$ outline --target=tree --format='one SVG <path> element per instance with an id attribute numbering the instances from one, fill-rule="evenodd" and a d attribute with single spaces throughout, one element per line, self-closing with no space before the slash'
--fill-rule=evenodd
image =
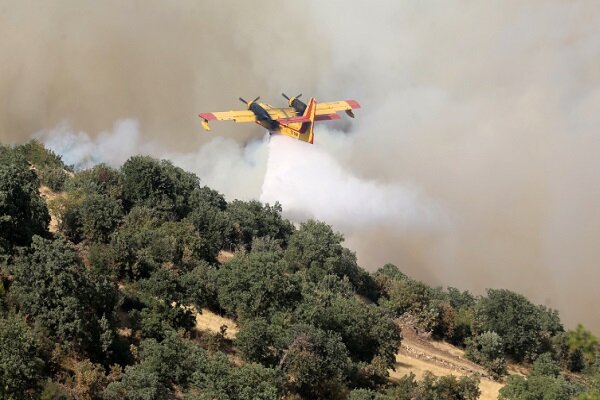
<path id="1" fill-rule="evenodd" d="M 42 375 L 43 362 L 39 355 L 36 342 L 31 332 L 19 315 L 0 319 L 0 398 L 8 400 L 33 399 L 39 394 Z"/>
<path id="2" fill-rule="evenodd" d="M 118 277 L 133 280 L 137 280 L 148 276 L 161 265 L 162 261 L 155 253 L 154 247 L 154 243 L 157 239 L 156 231 L 162 222 L 157 214 L 152 209 L 144 207 L 136 207 L 125 217 L 123 223 L 113 235 L 111 241 L 111 251 L 114 257 L 115 269 Z"/>
<path id="3" fill-rule="evenodd" d="M 331 388 L 339 388 L 347 376 L 350 365 L 347 349 L 342 342 L 340 335 L 332 331 L 327 332 L 309 325 L 296 325 L 289 333 L 289 343 L 279 364 L 282 369 L 287 375 L 293 390 L 305 398 L 332 398 Z"/>
<path id="4" fill-rule="evenodd" d="M 103 164 L 99 164 L 90 169 L 78 172 L 75 176 L 68 181 L 65 186 L 65 190 L 69 192 L 75 192 L 87 195 L 105 195 L 117 200 L 122 201 L 123 195 L 123 189 L 122 176 L 119 171 Z"/>
<path id="5" fill-rule="evenodd" d="M 83 234 L 84 238 L 92 242 L 100 242 L 104 243 L 108 241 L 110 236 L 117 227 L 123 216 L 123 211 L 121 202 L 107 195 L 101 194 L 92 194 L 84 197 L 81 202 L 79 212 Z"/>
<path id="6" fill-rule="evenodd" d="M 30 251 L 23 257 L 18 260 L 13 269 L 15 279 L 10 292 L 16 306 L 34 319 L 35 323 L 45 327 L 56 341 L 97 356 L 102 352 L 99 346 L 100 319 L 104 316 L 112 316 L 117 297 L 114 285 L 103 278 L 91 276 L 85 268 L 74 249 L 63 240 L 50 241 L 34 236 Z"/>
<path id="7" fill-rule="evenodd" d="M 379 307 L 362 302 L 354 297 L 345 297 L 339 294 L 327 291 L 312 293 L 304 293 L 304 300 L 298 307 L 295 313 L 299 321 L 313 325 L 323 330 L 336 332 L 340 334 L 343 342 L 347 348 L 351 357 L 354 361 L 371 362 L 378 356 L 382 358 L 385 364 L 390 368 L 394 365 L 396 353 L 400 345 L 401 338 L 400 329 L 389 316 Z"/>
<path id="8" fill-rule="evenodd" d="M 582 325 L 578 324 L 575 330 L 570 330 L 566 332 L 567 343 L 571 351 L 580 351 L 588 364 L 594 363 L 600 354 L 600 343 L 599 339 Z"/>
<path id="9" fill-rule="evenodd" d="M 125 162 L 121 169 L 126 209 L 131 209 L 134 205 L 151 207 L 168 216 L 180 219 L 186 216 L 191 210 L 189 200 L 192 193 L 200 188 L 198 177 L 172 165 L 169 161 L 163 160 L 159 161 L 147 156 L 134 156 Z"/>
<path id="10" fill-rule="evenodd" d="M 509 376 L 507 383 L 500 391 L 499 396 L 499 400 L 564 400 L 571 399 L 583 391 L 581 387 L 568 381 L 560 375 L 560 367 L 558 363 L 554 361 L 549 353 L 540 355 L 534 363 L 531 374 L 526 378 L 521 376 L 513 375 Z"/>
<path id="11" fill-rule="evenodd" d="M 159 376 L 156 372 L 150 371 L 138 365 L 125 367 L 126 368 L 121 380 L 113 383 L 109 384 L 104 392 L 104 397 L 108 400 L 167 400 L 168 389 L 162 384 Z"/>
<path id="12" fill-rule="evenodd" d="M 453 375 L 437 377 L 427 371 L 414 393 L 414 398 L 421 399 L 473 400 L 477 400 L 481 393 L 479 389 L 479 381 L 477 378 L 464 376 L 458 379 Z"/>
<path id="13" fill-rule="evenodd" d="M 257 362 L 267 366 L 274 366 L 278 363 L 281 356 L 281 351 L 276 347 L 277 333 L 268 320 L 260 318 L 251 319 L 243 322 L 236 336 L 235 343 L 245 360 L 253 362 Z"/>
<path id="14" fill-rule="evenodd" d="M 242 245 L 245 249 L 249 250 L 254 238 L 263 237 L 267 236 L 273 239 L 280 240 L 285 247 L 289 237 L 294 230 L 294 228 L 290 221 L 283 219 L 281 215 L 282 209 L 279 202 L 272 206 L 255 201 L 243 202 L 245 201 L 235 200 L 228 205 L 227 209 L 228 217 L 232 226 L 229 241 L 234 245 Z"/>
<path id="15" fill-rule="evenodd" d="M 0 254 L 8 252 L 15 246 L 25 246 L 29 245 L 33 236 L 38 235 L 46 236 L 48 234 L 47 227 L 50 221 L 50 217 L 45 203 L 38 193 L 39 181 L 34 171 L 30 169 L 25 159 L 13 150 L 0 150 Z"/>
<path id="16" fill-rule="evenodd" d="M 523 296 L 507 290 L 497 290 L 489 289 L 486 296 L 480 300 L 475 310 L 473 326 L 476 333 L 488 331 L 493 331 L 502 337 L 506 352 L 517 360 L 532 359 L 551 348 L 551 338 L 563 330 L 556 311 L 549 310 L 542 306 L 537 306 L 531 303 Z"/>
<path id="17" fill-rule="evenodd" d="M 273 254 L 260 252 L 237 256 L 227 263 L 221 266 L 217 273 L 219 304 L 229 312 L 243 318 L 254 318 L 260 316 L 268 316 L 276 311 L 290 309 L 300 300 L 299 284 L 296 278 L 285 273 L 288 269 L 286 263 Z"/>
<path id="18" fill-rule="evenodd" d="M 190 381 L 190 389 L 186 398 L 193 400 L 210 400 L 214 399 L 233 400 L 277 400 L 283 397 L 283 377 L 280 371 L 254 364 L 248 364 L 241 367 L 234 367 L 230 365 L 225 354 L 219 353 L 213 356 L 209 356 L 204 352 L 196 356 L 196 365 Z"/>
<path id="19" fill-rule="evenodd" d="M 294 271 L 305 271 L 308 278 L 316 283 L 326 275 L 331 274 L 341 277 L 347 277 L 357 291 L 374 299 L 374 283 L 369 275 L 357 265 L 355 254 L 342 246 L 344 238 L 341 234 L 334 232 L 330 226 L 324 223 L 311 220 L 301 224 L 300 229 L 290 237 L 285 257 Z"/>
<path id="20" fill-rule="evenodd" d="M 46 149 L 42 143 L 36 140 L 31 140 L 30 142 L 15 147 L 13 151 L 21 156 L 35 167 L 35 169 L 42 184 L 47 186 L 56 191 L 62 190 L 64 184 L 68 178 L 66 170 L 70 170 L 70 167 L 65 166 L 60 156 L 48 149 Z"/>
<path id="21" fill-rule="evenodd" d="M 331 227 L 324 223 L 311 220 L 301 224 L 300 229 L 291 236 L 286 254 L 286 258 L 295 270 L 310 269 L 321 269 L 333 274 L 339 265 L 343 252 L 343 247 L 341 244 L 344 239 L 342 235 L 333 231 Z"/>
<path id="22" fill-rule="evenodd" d="M 467 358 L 485 367 L 490 372 L 493 377 L 497 379 L 506 374 L 506 361 L 504 357 L 504 349 L 502 339 L 497 333 L 487 331 L 475 337 L 467 339 L 466 344 L 466 349 L 465 354 Z"/>

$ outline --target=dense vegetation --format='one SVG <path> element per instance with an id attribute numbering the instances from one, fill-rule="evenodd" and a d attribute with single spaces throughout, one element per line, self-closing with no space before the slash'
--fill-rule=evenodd
<path id="1" fill-rule="evenodd" d="M 5 399 L 270 399 L 475 399 L 479 396 L 478 377 L 426 376 L 418 382 L 412 374 L 392 383 L 387 378 L 402 339 L 397 319 L 411 319 L 419 330 L 465 348 L 467 357 L 485 367 L 493 378 L 504 379 L 508 361 L 533 365 L 529 377 L 510 376 L 500 396 L 504 399 L 597 399 L 600 386 L 599 341 L 582 326 L 566 333 L 556 313 L 508 290 L 490 290 L 480 298 L 454 288 L 433 288 L 410 278 L 390 263 L 371 275 L 360 268 L 353 253 L 343 246 L 343 237 L 324 223 L 310 220 L 296 226 L 281 216 L 281 207 L 252 201 L 226 201 L 221 194 L 200 184 L 199 178 L 167 162 L 140 156 L 130 158 L 119 170 L 103 165 L 75 173 L 36 141 L 21 146 L 0 148 L 0 398 Z M 225 328 L 215 335 L 197 330 L 195 314 L 205 308 L 234 319 L 240 328 L 234 339 L 228 339 Z M 37 190 L 41 184 L 61 193 L 46 203 Z M 49 232 L 50 207 L 59 224 L 57 232 Z M 223 249 L 235 254 L 228 262 L 219 262 Z"/>

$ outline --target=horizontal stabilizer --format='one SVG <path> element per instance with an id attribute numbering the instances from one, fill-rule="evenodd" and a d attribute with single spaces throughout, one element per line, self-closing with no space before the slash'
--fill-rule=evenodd
<path id="1" fill-rule="evenodd" d="M 340 118 L 340 117 L 337 113 L 333 113 L 331 114 L 318 115 L 315 117 L 315 121 L 336 120 L 339 120 Z"/>

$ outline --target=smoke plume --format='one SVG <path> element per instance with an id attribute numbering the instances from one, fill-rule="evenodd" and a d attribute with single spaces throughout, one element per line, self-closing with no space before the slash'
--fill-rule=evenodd
<path id="1" fill-rule="evenodd" d="M 68 0 L 45 2 L 0 0 L 0 140 L 14 143 L 26 141 L 36 132 L 73 163 L 120 162 L 130 154 L 144 153 L 167 158 L 198 173 L 202 180 L 230 197 L 280 200 L 293 218 L 316 217 L 327 221 L 342 231 L 364 267 L 373 269 L 388 261 L 431 284 L 453 285 L 480 293 L 487 287 L 507 287 L 558 309 L 568 325 L 580 321 L 600 330 L 600 316 L 590 313 L 587 305 L 600 300 L 597 293 L 600 226 L 600 168 L 599 105 L 600 101 L 600 11 L 595 1 L 497 1 L 452 3 L 440 0 L 363 2 L 346 0 L 289 2 L 263 1 L 251 2 L 182 0 L 177 2 L 108 0 L 103 2 Z M 328 100 L 356 98 L 363 106 L 355 119 L 319 125 L 314 147 L 277 138 L 268 141 L 259 127 L 229 123 L 215 124 L 210 136 L 199 129 L 196 113 L 237 108 L 236 98 L 259 96 L 274 105 L 283 104 L 280 91 Z"/>

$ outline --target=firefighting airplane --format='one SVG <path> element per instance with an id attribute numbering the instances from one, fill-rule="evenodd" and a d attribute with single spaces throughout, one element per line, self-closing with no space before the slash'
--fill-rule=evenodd
<path id="1" fill-rule="evenodd" d="M 352 109 L 360 108 L 358 101 L 350 100 L 318 103 L 311 97 L 307 105 L 300 100 L 301 94 L 291 98 L 282 93 L 283 97 L 288 100 L 288 108 L 276 108 L 266 103 L 259 103 L 260 96 L 249 102 L 240 97 L 240 101 L 246 104 L 248 110 L 207 113 L 199 113 L 204 130 L 211 131 L 208 122 L 212 120 L 232 120 L 239 123 L 244 122 L 255 122 L 272 132 L 277 132 L 296 139 L 313 144 L 314 137 L 314 121 L 335 120 L 341 119 L 337 111 L 345 111 L 348 116 L 355 118 Z"/>

